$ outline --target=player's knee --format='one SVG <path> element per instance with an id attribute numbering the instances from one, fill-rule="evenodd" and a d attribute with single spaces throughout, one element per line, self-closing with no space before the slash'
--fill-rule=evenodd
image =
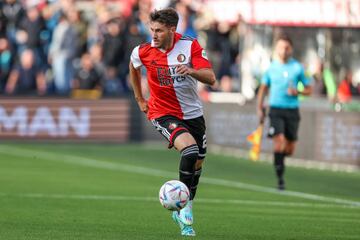
<path id="1" fill-rule="evenodd" d="M 276 135 L 273 140 L 273 144 L 274 152 L 281 152 L 285 151 L 285 146 L 286 140 L 284 135 L 282 134 L 278 134 L 280 135 Z"/>
<path id="2" fill-rule="evenodd" d="M 195 144 L 196 144 L 196 142 L 192 135 L 188 132 L 181 132 L 180 134 L 175 137 L 174 144 L 175 148 L 182 151 L 188 146 Z"/>
<path id="3" fill-rule="evenodd" d="M 290 156 L 294 153 L 295 149 L 295 142 L 293 141 L 287 141 L 284 152 L 287 155 L 285 156 Z"/>
<path id="4" fill-rule="evenodd" d="M 193 172 L 195 167 L 195 164 L 197 160 L 199 152 L 199 149 L 197 145 L 196 144 L 192 144 L 182 149 L 181 152 L 180 170 L 182 171 L 189 172 Z"/>
<path id="5" fill-rule="evenodd" d="M 285 150 L 284 144 L 280 143 L 275 143 L 274 141 L 274 147 L 273 145 L 274 152 L 284 152 Z"/>

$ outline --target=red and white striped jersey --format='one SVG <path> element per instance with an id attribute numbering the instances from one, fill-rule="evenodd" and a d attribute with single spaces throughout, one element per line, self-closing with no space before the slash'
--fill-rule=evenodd
<path id="1" fill-rule="evenodd" d="M 148 119 L 154 119 L 166 115 L 171 115 L 183 119 L 192 119 L 203 115 L 202 105 L 197 92 L 197 80 L 189 75 L 181 75 L 176 72 L 176 65 L 185 64 L 195 69 L 207 68 L 211 68 L 211 65 L 207 58 L 205 50 L 200 45 L 197 40 L 188 37 L 184 37 L 176 32 L 175 37 L 174 46 L 166 52 L 164 52 L 148 43 L 140 45 L 134 48 L 131 57 L 131 61 L 135 69 L 145 65 L 147 72 L 147 76 L 150 95 L 148 102 L 149 111 L 148 112 Z"/>

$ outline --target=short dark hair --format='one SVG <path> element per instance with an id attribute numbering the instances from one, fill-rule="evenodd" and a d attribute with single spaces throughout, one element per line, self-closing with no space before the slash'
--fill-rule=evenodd
<path id="1" fill-rule="evenodd" d="M 150 20 L 153 22 L 158 22 L 166 25 L 167 26 L 177 26 L 179 19 L 179 17 L 175 9 L 173 8 L 167 8 L 159 10 L 154 10 L 150 15 Z"/>
<path id="2" fill-rule="evenodd" d="M 276 41 L 277 42 L 281 40 L 286 41 L 292 46 L 293 46 L 293 44 L 292 39 L 288 36 L 290 35 L 284 34 L 279 34 L 281 35 L 277 36 Z"/>

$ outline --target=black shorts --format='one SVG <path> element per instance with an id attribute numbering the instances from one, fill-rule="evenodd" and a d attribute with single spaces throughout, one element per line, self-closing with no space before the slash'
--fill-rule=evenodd
<path id="1" fill-rule="evenodd" d="M 299 110 L 298 108 L 294 109 L 287 109 L 277 108 L 271 107 L 269 112 L 270 124 L 268 135 L 270 137 L 272 137 L 279 134 L 284 134 L 286 139 L 292 141 L 296 141 L 297 139 L 297 134 L 299 126 L 300 120 L 300 115 Z"/>
<path id="2" fill-rule="evenodd" d="M 173 144 L 177 136 L 179 136 L 181 133 L 188 132 L 193 136 L 199 148 L 199 159 L 205 159 L 207 145 L 205 132 L 206 130 L 205 121 L 203 116 L 197 118 L 186 120 L 182 120 L 173 116 L 167 115 L 156 119 L 150 120 L 155 127 L 169 142 L 169 148 L 173 147 Z"/>

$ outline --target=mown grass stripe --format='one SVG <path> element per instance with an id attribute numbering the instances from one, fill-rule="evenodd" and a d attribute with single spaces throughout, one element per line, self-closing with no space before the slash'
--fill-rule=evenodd
<path id="1" fill-rule="evenodd" d="M 173 172 L 155 169 L 146 167 L 142 167 L 126 164 L 109 162 L 91 158 L 72 155 L 62 154 L 60 159 L 58 154 L 45 151 L 25 149 L 6 145 L 2 145 L 0 148 L 1 153 L 10 155 L 23 157 L 27 158 L 34 157 L 49 161 L 63 162 L 64 163 L 96 168 L 102 169 L 115 170 L 152 176 L 172 178 L 177 178 L 177 174 Z M 360 207 L 360 202 L 337 198 L 323 196 L 301 192 L 291 191 L 279 191 L 273 188 L 244 183 L 237 181 L 232 181 L 223 179 L 204 177 L 201 178 L 202 183 L 248 190 L 259 192 L 268 193 L 287 196 L 310 200 L 333 203 L 355 207 Z"/>

